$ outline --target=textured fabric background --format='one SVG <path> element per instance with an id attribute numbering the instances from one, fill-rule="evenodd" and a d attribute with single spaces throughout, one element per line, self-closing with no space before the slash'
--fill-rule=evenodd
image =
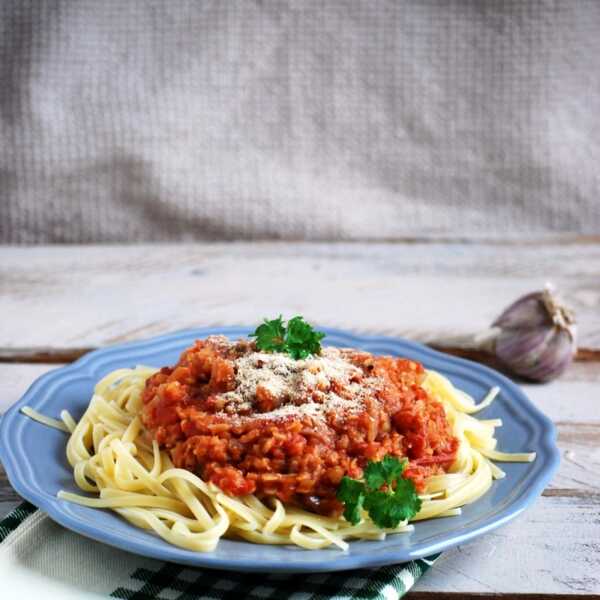
<path id="1" fill-rule="evenodd" d="M 0 8 L 0 242 L 8 243 L 238 238 L 383 239 L 411 236 L 520 236 L 558 232 L 600 233 L 600 1 L 548 2 L 532 1 L 298 2 L 2 1 Z"/>

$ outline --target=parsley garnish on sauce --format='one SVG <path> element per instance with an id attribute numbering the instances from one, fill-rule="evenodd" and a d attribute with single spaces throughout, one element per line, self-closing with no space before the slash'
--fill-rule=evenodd
<path id="1" fill-rule="evenodd" d="M 285 352 L 297 360 L 306 358 L 310 355 L 316 355 L 320 353 L 321 349 L 320 341 L 325 337 L 324 333 L 315 331 L 311 325 L 305 322 L 301 316 L 292 317 L 285 326 L 281 316 L 276 319 L 270 320 L 265 319 L 264 323 L 260 325 L 250 337 L 255 337 L 258 349 L 267 352 Z"/>
<path id="2" fill-rule="evenodd" d="M 376 462 L 369 461 L 364 471 L 364 480 L 360 481 L 344 476 L 337 490 L 337 499 L 344 503 L 344 518 L 355 526 L 361 519 L 361 510 L 365 509 L 374 523 L 381 528 L 396 528 L 400 522 L 408 520 L 417 514 L 421 507 L 421 501 L 418 496 L 413 482 L 401 476 L 407 464 L 407 460 L 401 460 L 387 455 L 382 461 Z"/>

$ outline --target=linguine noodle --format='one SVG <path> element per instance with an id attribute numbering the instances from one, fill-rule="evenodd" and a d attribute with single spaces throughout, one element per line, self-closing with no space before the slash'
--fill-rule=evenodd
<path id="1" fill-rule="evenodd" d="M 223 536 L 263 544 L 294 544 L 309 550 L 334 545 L 346 551 L 349 539 L 383 539 L 388 533 L 408 533 L 414 526 L 404 521 L 396 528 L 383 530 L 372 523 L 365 511 L 359 524 L 353 526 L 342 517 L 326 517 L 292 506 L 287 506 L 277 499 L 262 500 L 254 495 L 235 497 L 225 494 L 215 484 L 205 481 L 190 471 L 175 467 L 166 451 L 161 449 L 144 428 L 140 416 L 142 409 L 142 394 L 146 381 L 157 369 L 139 366 L 133 369 L 119 369 L 108 374 L 97 384 L 88 408 L 77 423 L 65 409 L 61 413 L 61 421 L 40 414 L 27 406 L 21 410 L 24 414 L 45 424 L 69 432 L 66 452 L 77 486 L 88 496 L 64 491 L 58 493 L 59 498 L 91 507 L 112 509 L 137 527 L 153 531 L 167 542 L 192 551 L 205 552 L 213 550 Z M 458 453 L 448 473 L 429 477 L 421 496 L 422 508 L 412 521 L 459 515 L 462 506 L 478 500 L 496 480 L 506 475 L 493 461 L 533 461 L 535 453 L 507 454 L 496 450 L 495 429 L 503 423 L 498 419 L 478 420 L 472 415 L 490 404 L 498 393 L 499 388 L 492 388 L 479 404 L 436 371 L 427 371 L 423 386 L 430 395 L 442 403 L 453 433 L 459 440 Z"/>

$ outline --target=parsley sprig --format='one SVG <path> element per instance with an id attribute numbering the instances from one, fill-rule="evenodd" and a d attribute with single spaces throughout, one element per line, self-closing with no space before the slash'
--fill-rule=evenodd
<path id="1" fill-rule="evenodd" d="M 266 352 L 285 352 L 297 360 L 306 358 L 310 355 L 316 355 L 320 353 L 321 349 L 320 341 L 325 337 L 324 333 L 317 331 L 300 316 L 296 316 L 288 320 L 286 327 L 281 315 L 277 319 L 269 320 L 265 319 L 264 323 L 260 325 L 250 337 L 255 337 L 257 347 Z"/>
<path id="2" fill-rule="evenodd" d="M 337 498 L 344 503 L 344 516 L 346 520 L 355 525 L 361 521 L 362 509 L 367 510 L 372 521 L 380 528 L 396 528 L 401 521 L 408 520 L 417 514 L 421 507 L 421 501 L 411 480 L 403 478 L 402 474 L 407 464 L 407 459 L 400 460 L 391 456 L 386 456 L 382 461 L 376 462 L 369 461 L 364 471 L 364 481 L 357 480 L 344 476 L 337 490 Z"/>

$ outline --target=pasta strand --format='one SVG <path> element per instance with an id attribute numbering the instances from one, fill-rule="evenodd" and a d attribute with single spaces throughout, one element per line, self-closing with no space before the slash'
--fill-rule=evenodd
<path id="1" fill-rule="evenodd" d="M 145 381 L 157 370 L 141 366 L 132 369 L 120 369 L 105 376 L 96 386 L 94 394 L 84 415 L 77 421 L 64 409 L 59 420 L 46 416 L 26 406 L 21 411 L 32 419 L 69 433 L 66 452 L 77 486 L 89 496 L 60 491 L 58 498 L 96 508 L 110 508 L 137 527 L 153 531 L 167 542 L 192 551 L 204 552 L 213 550 L 221 537 L 239 538 L 262 544 L 295 544 L 308 550 L 334 545 L 344 551 L 348 549 L 347 539 L 384 539 L 388 533 L 409 533 L 414 527 L 404 522 L 394 529 L 380 530 L 365 513 L 359 525 L 351 526 L 344 518 L 326 517 L 285 505 L 277 499 L 266 503 L 255 496 L 233 497 L 189 471 L 174 467 L 168 454 L 160 450 L 156 441 L 148 442 L 139 414 Z M 454 434 L 461 444 L 449 473 L 428 477 L 422 499 L 422 508 L 413 521 L 459 515 L 463 506 L 480 498 L 492 486 L 492 481 L 506 476 L 492 461 L 532 461 L 535 453 L 506 453 L 497 451 L 494 430 L 503 423 L 498 419 L 477 420 L 470 415 L 490 405 L 500 390 L 493 387 L 479 404 L 439 373 L 427 370 L 423 388 L 443 404 Z"/>

